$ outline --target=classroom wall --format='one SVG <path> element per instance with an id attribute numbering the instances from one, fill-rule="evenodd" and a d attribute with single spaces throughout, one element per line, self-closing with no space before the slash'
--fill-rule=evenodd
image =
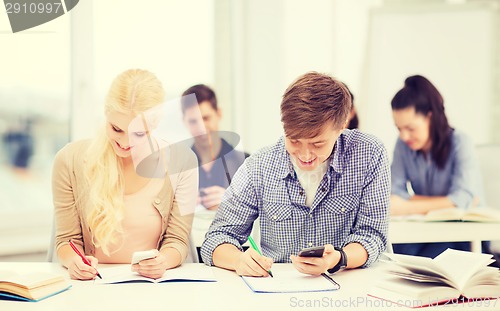
<path id="1" fill-rule="evenodd" d="M 447 114 L 452 125 L 470 135 L 477 145 L 500 141 L 499 129 L 494 120 L 499 118 L 500 68 L 498 1 L 451 2 L 447 1 L 377 1 L 373 0 L 353 1 L 293 1 L 272 1 L 232 2 L 232 12 L 234 18 L 232 42 L 233 68 L 232 82 L 235 86 L 232 96 L 232 128 L 241 135 L 246 150 L 252 152 L 263 146 L 274 143 L 282 133 L 279 110 L 279 102 L 286 87 L 299 75 L 310 70 L 329 73 L 346 82 L 355 95 L 360 118 L 360 128 L 381 138 L 391 155 L 395 140 L 398 134 L 392 120 L 390 101 L 407 76 L 417 74 L 427 76 L 437 87 L 444 97 Z"/>
<path id="2" fill-rule="evenodd" d="M 313 70 L 331 74 L 346 82 L 354 92 L 360 87 L 363 75 L 363 63 L 366 41 L 369 9 L 382 4 L 380 0 L 347 1 L 343 0 L 333 1 L 326 0 L 312 1 L 293 0 L 289 1 L 259 1 L 231 2 L 234 20 L 232 50 L 234 54 L 233 71 L 233 82 L 238 93 L 233 93 L 233 118 L 232 128 L 241 135 L 245 150 L 253 152 L 264 146 L 274 143 L 282 133 L 279 108 L 281 97 L 287 86 L 303 73 Z"/>
<path id="3" fill-rule="evenodd" d="M 162 81 L 168 100 L 178 98 L 187 87 L 199 83 L 214 84 L 215 62 L 215 20 L 215 1 L 205 0 L 191 0 L 187 1 L 177 0 L 162 1 L 156 0 L 141 0 L 140 5 L 134 0 L 112 0 L 100 1 L 88 0 L 80 2 L 72 13 L 72 43 L 73 51 L 72 58 L 73 94 L 72 101 L 74 112 L 72 116 L 72 140 L 92 137 L 97 127 L 101 125 L 104 117 L 102 108 L 107 91 L 113 79 L 124 70 L 132 68 L 140 68 L 150 70 Z M 180 118 L 171 119 L 178 131 L 186 131 Z"/>

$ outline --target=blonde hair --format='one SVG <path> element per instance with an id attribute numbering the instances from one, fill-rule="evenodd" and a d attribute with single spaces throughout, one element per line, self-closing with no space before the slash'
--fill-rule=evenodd
<path id="1" fill-rule="evenodd" d="M 100 247 L 105 254 L 109 256 L 109 245 L 117 242 L 115 232 L 123 232 L 121 223 L 124 216 L 124 180 L 121 163 L 106 135 L 106 127 L 103 127 L 99 134 L 91 144 L 87 152 L 84 172 L 89 188 L 88 204 L 84 208 L 84 217 L 91 233 L 93 242 L 96 247 Z M 112 83 L 108 92 L 105 103 L 105 114 L 112 112 L 139 114 L 163 102 L 165 95 L 161 82 L 149 71 L 137 69 L 130 69 L 117 76 Z"/>

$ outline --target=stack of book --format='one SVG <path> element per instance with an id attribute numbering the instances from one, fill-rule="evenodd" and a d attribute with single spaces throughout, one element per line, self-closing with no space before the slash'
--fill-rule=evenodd
<path id="1" fill-rule="evenodd" d="M 71 287 L 71 286 L 61 274 L 41 273 L 19 274 L 9 271 L 0 271 L 0 299 L 28 301 L 39 301 L 65 291 Z"/>

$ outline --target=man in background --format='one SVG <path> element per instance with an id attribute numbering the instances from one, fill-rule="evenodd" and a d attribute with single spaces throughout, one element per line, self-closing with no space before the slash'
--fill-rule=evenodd
<path id="1" fill-rule="evenodd" d="M 215 93 L 210 87 L 200 84 L 190 87 L 182 94 L 181 105 L 183 121 L 193 138 L 192 149 L 198 158 L 199 178 L 198 206 L 196 210 L 192 228 L 192 241 L 197 248 L 199 261 L 201 262 L 200 247 L 218 208 L 225 190 L 229 185 L 232 178 L 248 154 L 235 150 L 230 138 L 238 138 L 236 134 L 229 132 L 219 132 L 219 126 L 222 116 L 221 110 L 218 106 Z M 229 140 L 221 137 L 223 133 L 228 134 Z M 196 96 L 187 96 L 192 94 Z"/>
<path id="2" fill-rule="evenodd" d="M 230 143 L 220 136 L 219 127 L 222 115 L 221 111 L 217 104 L 217 99 L 213 90 L 209 87 L 202 84 L 198 84 L 189 88 L 184 92 L 181 102 L 184 123 L 195 140 L 192 149 L 195 153 L 199 162 L 199 193 L 198 202 L 205 208 L 209 210 L 216 210 L 220 203 L 225 190 L 229 186 L 231 178 L 247 156 L 245 153 L 236 150 Z M 195 94 L 196 100 L 191 96 L 186 96 L 190 94 Z"/>

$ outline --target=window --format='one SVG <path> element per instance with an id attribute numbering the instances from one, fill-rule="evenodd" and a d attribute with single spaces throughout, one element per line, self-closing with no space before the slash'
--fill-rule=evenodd
<path id="1" fill-rule="evenodd" d="M 68 140 L 70 96 L 70 43 L 69 36 L 70 30 L 69 15 L 67 14 L 46 24 L 21 32 L 13 34 L 5 14 L 0 21 L 0 46 L 2 46 L 2 56 L 0 60 L 0 164 L 0 255 L 26 252 L 43 252 L 48 244 L 52 219 L 51 171 L 54 155 Z M 31 234 L 28 238 L 24 234 Z"/>

